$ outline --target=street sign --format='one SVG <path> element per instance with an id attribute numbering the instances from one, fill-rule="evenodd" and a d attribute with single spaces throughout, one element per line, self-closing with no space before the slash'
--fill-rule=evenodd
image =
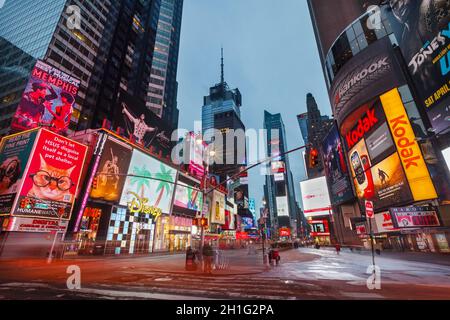
<path id="1" fill-rule="evenodd" d="M 366 217 L 369 219 L 375 218 L 374 217 L 374 209 L 373 202 L 371 201 L 367 201 L 366 199 L 365 204 Z"/>

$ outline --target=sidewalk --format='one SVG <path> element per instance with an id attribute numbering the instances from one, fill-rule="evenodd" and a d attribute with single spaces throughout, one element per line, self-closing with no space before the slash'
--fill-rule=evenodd
<path id="1" fill-rule="evenodd" d="M 402 252 L 392 251 L 388 251 L 384 250 L 386 251 L 381 251 L 381 254 L 376 256 L 387 258 L 396 259 L 408 261 L 439 264 L 443 265 L 450 266 L 450 254 L 425 252 L 412 252 L 408 251 Z M 348 248 L 342 248 L 341 251 L 343 252 L 352 253 L 356 255 L 371 255 L 371 249 L 362 249 L 358 251 L 354 249 L 353 252 Z M 335 249 L 330 247 L 323 247 L 318 250 L 327 250 L 335 252 Z"/>

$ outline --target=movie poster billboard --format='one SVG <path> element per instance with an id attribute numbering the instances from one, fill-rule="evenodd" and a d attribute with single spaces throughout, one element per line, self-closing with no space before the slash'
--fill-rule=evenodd
<path id="1" fill-rule="evenodd" d="M 19 190 L 25 170 L 38 132 L 36 131 L 31 131 L 3 138 L 0 145 L 0 214 L 10 214 L 16 196 Z"/>
<path id="2" fill-rule="evenodd" d="M 202 210 L 203 197 L 202 192 L 197 188 L 195 188 L 179 181 L 176 187 L 174 202 L 174 206 L 194 211 L 197 212 Z"/>
<path id="3" fill-rule="evenodd" d="M 111 202 L 119 202 L 123 187 L 125 181 L 132 155 L 132 147 L 125 143 L 111 136 L 108 136 L 103 148 L 98 168 L 90 195 L 90 198 Z"/>
<path id="4" fill-rule="evenodd" d="M 449 128 L 450 116 L 450 9 L 449 0 L 416 0 L 414 1 L 390 1 L 391 10 L 393 14 L 390 21 L 411 76 L 416 88 L 422 104 L 427 110 L 431 123 L 437 134 Z"/>
<path id="5" fill-rule="evenodd" d="M 69 75 L 58 69 L 38 60 L 32 71 L 31 75 L 11 124 L 11 128 L 13 132 L 19 132 L 43 126 L 54 132 L 62 135 L 66 134 L 69 127 L 73 111 L 74 104 L 81 81 Z"/>
<path id="6" fill-rule="evenodd" d="M 330 200 L 333 205 L 337 205 L 352 199 L 354 197 L 348 168 L 345 158 L 345 153 L 339 133 L 336 126 L 334 126 L 322 143 L 322 149 L 323 161 L 328 184 L 330 191 Z"/>
<path id="7" fill-rule="evenodd" d="M 212 211 L 211 214 L 211 223 L 217 224 L 221 224 L 221 225 L 225 224 L 225 195 L 220 192 L 216 191 L 213 191 Z"/>
<path id="8" fill-rule="evenodd" d="M 150 149 L 151 153 L 159 154 L 163 157 L 171 156 L 172 150 L 176 142 L 171 142 L 172 131 L 171 127 L 145 106 L 145 104 L 122 90 L 120 93 L 119 103 L 113 122 L 113 128 L 119 132 L 124 137 L 134 143 L 146 149 Z"/>
<path id="9" fill-rule="evenodd" d="M 17 216 L 54 218 L 69 219 L 79 184 L 81 173 L 83 169 L 87 148 L 86 146 L 45 129 L 41 129 L 36 140 L 34 151 L 31 156 L 28 169 L 24 175 L 23 183 L 14 209 L 13 214 Z"/>
<path id="10" fill-rule="evenodd" d="M 169 214 L 171 207 L 172 199 L 174 191 L 174 185 L 177 171 L 173 168 L 134 148 L 131 160 L 122 194 L 120 201 L 121 205 L 126 206 L 134 212 L 147 213 L 156 213 L 153 215 L 158 216 L 162 213 Z"/>

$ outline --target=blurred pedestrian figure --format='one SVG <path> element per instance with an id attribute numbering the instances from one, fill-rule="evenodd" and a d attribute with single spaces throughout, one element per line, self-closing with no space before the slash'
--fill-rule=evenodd
<path id="1" fill-rule="evenodd" d="M 341 247 L 339 243 L 336 243 L 335 247 L 337 255 L 339 255 L 341 250 Z"/>
<path id="2" fill-rule="evenodd" d="M 195 271 L 197 270 L 196 255 L 195 251 L 190 247 L 188 247 L 186 254 L 186 258 L 185 269 L 188 271 Z"/>
<path id="3" fill-rule="evenodd" d="M 269 263 L 272 267 L 273 263 L 273 258 L 274 260 L 273 255 L 273 250 L 274 249 L 270 248 L 268 254 Z"/>
<path id="4" fill-rule="evenodd" d="M 212 274 L 212 262 L 214 254 L 214 253 L 213 249 L 209 243 L 206 243 L 203 248 L 203 253 L 202 251 L 203 256 L 204 266 L 204 273 L 211 274 Z"/>
<path id="5" fill-rule="evenodd" d="M 320 249 L 320 244 L 318 243 L 315 244 L 315 249 Z"/>
<path id="6" fill-rule="evenodd" d="M 277 251 L 276 249 L 272 251 L 272 255 L 273 259 L 278 267 L 279 264 L 281 259 L 278 249 Z"/>

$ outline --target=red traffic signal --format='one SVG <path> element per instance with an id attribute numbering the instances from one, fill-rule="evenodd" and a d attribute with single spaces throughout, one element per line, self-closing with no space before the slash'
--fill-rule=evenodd
<path id="1" fill-rule="evenodd" d="M 208 219 L 206 218 L 201 218 L 200 221 L 200 226 L 203 227 L 207 227 L 208 225 Z"/>
<path id="2" fill-rule="evenodd" d="M 318 166 L 319 164 L 319 153 L 317 149 L 314 148 L 310 150 L 310 168 L 314 168 Z"/>

